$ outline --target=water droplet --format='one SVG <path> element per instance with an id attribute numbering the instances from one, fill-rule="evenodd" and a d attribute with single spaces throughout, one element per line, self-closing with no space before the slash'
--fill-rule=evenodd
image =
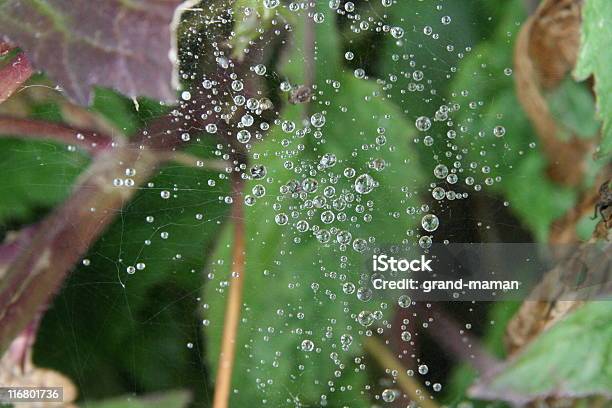
<path id="1" fill-rule="evenodd" d="M 419 239 L 419 246 L 424 249 L 427 249 L 431 247 L 432 245 L 432 238 L 429 236 L 421 236 Z"/>
<path id="2" fill-rule="evenodd" d="M 434 171 L 434 176 L 440 179 L 445 179 L 448 174 L 448 167 L 443 164 L 439 164 L 435 166 Z"/>
<path id="3" fill-rule="evenodd" d="M 280 213 L 275 216 L 275 222 L 279 225 L 286 225 L 288 221 L 288 217 L 287 215 L 283 213 Z"/>
<path id="4" fill-rule="evenodd" d="M 382 391 L 381 396 L 384 402 L 393 402 L 396 398 L 396 394 L 394 390 L 388 389 L 386 389 Z"/>
<path id="5" fill-rule="evenodd" d="M 426 214 L 422 219 L 421 224 L 423 228 L 424 229 L 429 232 L 433 232 L 434 231 L 438 228 L 439 224 L 439 220 L 437 216 L 433 214 Z"/>
<path id="6" fill-rule="evenodd" d="M 371 312 L 367 311 L 363 310 L 365 311 L 362 311 L 358 314 L 357 319 L 358 323 L 365 327 L 369 326 L 374 322 L 374 318 Z"/>
<path id="7" fill-rule="evenodd" d="M 313 126 L 317 128 L 320 128 L 325 124 L 326 120 L 325 116 L 322 113 L 318 112 L 311 116 L 310 121 Z"/>
<path id="8" fill-rule="evenodd" d="M 237 134 L 237 140 L 242 143 L 247 143 L 249 142 L 251 138 L 251 134 L 248 130 L 244 129 L 241 129 Z"/>
<path id="9" fill-rule="evenodd" d="M 398 305 L 403 308 L 408 308 L 411 304 L 411 298 L 407 295 L 401 295 L 398 299 Z"/>
<path id="10" fill-rule="evenodd" d="M 400 27 L 394 27 L 392 28 L 391 29 L 391 33 L 394 38 L 399 39 L 403 37 L 404 35 L 404 29 Z"/>
<path id="11" fill-rule="evenodd" d="M 263 75 L 266 73 L 266 69 L 265 65 L 261 64 L 257 64 L 253 69 L 254 72 L 258 75 Z"/>
<path id="12" fill-rule="evenodd" d="M 415 124 L 416 128 L 421 131 L 427 131 L 431 126 L 431 121 L 428 117 L 424 116 L 421 116 L 416 119 Z"/>
<path id="13" fill-rule="evenodd" d="M 335 155 L 330 153 L 325 153 L 321 158 L 319 163 L 322 169 L 323 168 L 329 168 L 333 167 L 336 163 L 337 159 Z"/>
<path id="14" fill-rule="evenodd" d="M 356 192 L 363 195 L 369 193 L 375 188 L 377 184 L 375 180 L 368 174 L 362 174 L 355 179 L 354 185 Z"/>
<path id="15" fill-rule="evenodd" d="M 307 339 L 304 339 L 301 344 L 301 348 L 303 351 L 310 352 L 314 350 L 314 344 L 311 340 Z"/>
<path id="16" fill-rule="evenodd" d="M 265 177 L 267 173 L 267 168 L 263 165 L 254 165 L 250 170 L 251 177 L 254 179 L 261 179 Z"/>
<path id="17" fill-rule="evenodd" d="M 499 125 L 493 128 L 493 132 L 494 136 L 498 137 L 502 137 L 505 135 L 506 131 L 506 130 L 503 126 Z"/>

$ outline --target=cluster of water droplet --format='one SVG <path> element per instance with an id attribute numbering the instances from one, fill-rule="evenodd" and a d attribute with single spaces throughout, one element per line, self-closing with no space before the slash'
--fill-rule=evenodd
<path id="1" fill-rule="evenodd" d="M 343 303 L 344 313 L 350 316 L 351 324 L 338 330 L 328 329 L 322 337 L 307 329 L 295 329 L 290 333 L 300 338 L 295 347 L 308 357 L 320 353 L 336 338 L 329 357 L 339 369 L 333 375 L 338 378 L 346 368 L 342 354 L 352 352 L 358 336 L 380 334 L 393 326 L 386 317 L 392 309 L 410 309 L 414 302 L 407 294 L 394 295 L 392 302 L 380 301 L 370 289 L 371 276 L 359 272 L 349 257 L 372 251 L 387 231 L 366 232 L 362 225 L 376 225 L 383 216 L 407 225 L 403 243 L 411 242 L 426 250 L 431 247 L 449 202 L 468 198 L 470 193 L 501 182 L 496 165 L 487 161 L 487 146 L 503 145 L 506 132 L 501 116 L 493 128 L 475 129 L 470 121 L 458 122 L 466 110 L 477 115 L 485 103 L 471 98 L 468 90 L 445 97 L 437 94 L 434 72 L 441 69 L 419 60 L 410 47 L 426 47 L 431 41 L 442 41 L 441 32 L 454 21 L 449 15 L 441 14 L 438 20 L 416 27 L 387 23 L 387 14 L 360 13 L 357 2 L 332 0 L 327 4 L 355 35 L 385 35 L 396 46 L 387 63 L 397 67 L 385 78 L 373 79 L 365 62 L 369 55 L 360 55 L 356 48 L 341 51 L 352 82 L 375 81 L 379 88 L 367 98 L 393 99 L 395 94 L 424 101 L 420 112 L 404 111 L 384 119 L 409 118 L 405 143 L 422 155 L 420 166 L 427 168 L 427 186 L 389 185 L 386 181 L 395 164 L 376 154 L 382 149 L 394 150 L 404 142 L 389 142 L 387 127 L 381 125 L 369 137 L 368 145 L 347 154 L 329 147 L 330 128 L 336 125 L 329 111 L 334 109 L 349 117 L 361 114 L 343 106 L 331 106 L 331 95 L 344 93 L 346 78 L 326 78 L 322 83 L 297 85 L 277 72 L 277 67 L 258 60 L 251 64 L 242 77 L 234 71 L 235 64 L 231 53 L 218 44 L 214 53 L 216 67 L 230 79 L 223 83 L 213 77 L 201 79 L 201 93 L 184 89 L 180 94 L 180 112 L 176 111 L 176 123 L 188 122 L 188 115 L 199 115 L 206 123 L 202 128 L 184 127 L 179 139 L 186 144 L 197 144 L 206 135 L 222 139 L 213 149 L 213 155 L 228 165 L 227 169 L 198 181 L 198 187 L 213 189 L 235 171 L 248 181 L 243 195 L 220 195 L 219 200 L 228 205 L 242 199 L 248 208 L 260 206 L 273 209 L 273 216 L 260 223 L 273 223 L 279 235 L 297 245 L 313 238 L 320 247 L 336 249 L 341 272 L 331 272 L 323 266 L 324 276 L 338 283 L 337 291 L 320 291 L 319 277 L 302 277 L 312 280 L 310 287 L 317 296 L 326 296 L 325 301 L 334 302 L 338 298 L 358 299 L 358 307 Z M 281 38 L 292 33 L 294 28 L 289 20 L 278 16 L 286 12 L 319 24 L 331 23 L 313 2 L 262 0 L 264 8 L 275 16 L 270 21 L 272 35 Z M 279 97 L 286 104 L 303 104 L 302 120 L 286 118 L 273 104 Z M 401 190 L 407 199 L 396 205 L 401 211 L 384 212 L 380 209 L 392 188 Z M 159 199 L 171 201 L 182 193 L 176 185 L 158 186 L 149 183 L 147 187 L 158 190 Z M 268 82 L 277 98 L 249 90 L 249 75 Z M 113 179 L 113 186 L 124 188 L 134 185 L 135 169 L 126 169 L 125 174 Z M 394 385 L 377 393 L 377 398 L 386 403 L 393 402 L 402 394 Z M 470 47 L 457 48 L 446 38 L 446 51 L 458 61 L 471 51 Z M 398 334 L 402 342 L 410 346 L 416 336 L 404 321 Z M 265 152 L 258 151 L 256 144 L 273 136 L 275 145 Z M 145 269 L 145 263 L 139 261 L 125 267 L 128 274 Z M 403 6 L 399 0 L 377 0 L 386 9 Z M 237 149 L 250 157 L 248 167 L 234 159 Z M 242 11 L 246 20 L 261 14 L 258 10 L 247 7 Z M 416 372 L 424 377 L 430 372 L 427 364 L 419 364 Z M 273 386 L 269 379 L 261 379 L 256 386 L 262 390 Z M 274 330 L 262 325 L 260 336 L 267 340 Z M 169 239 L 169 233 L 161 227 L 156 232 L 161 239 Z M 350 138 L 362 130 L 348 128 L 345 137 Z M 454 64 L 447 68 L 447 79 L 458 70 Z M 191 72 L 182 72 L 182 80 L 194 78 Z M 354 360 L 359 370 L 365 364 L 360 357 Z M 415 205 L 414 196 L 420 196 L 426 203 Z M 230 285 L 229 280 L 222 280 L 220 292 Z M 276 368 L 282 359 L 277 355 L 271 365 Z M 211 221 L 199 212 L 196 221 Z M 277 316 L 284 316 L 285 311 L 285 305 L 277 310 Z M 443 388 L 438 382 L 430 387 L 437 392 Z M 223 127 L 228 123 L 234 124 L 229 134 Z M 248 40 L 244 52 L 257 43 Z M 146 223 L 154 223 L 154 216 L 146 215 Z M 205 167 L 205 160 L 197 160 L 196 167 Z M 472 158 L 476 149 L 481 160 Z M 258 40 L 264 38 L 264 30 L 260 30 Z M 435 56 L 433 62 L 444 60 Z M 511 75 L 509 67 L 503 74 Z M 298 321 L 304 317 L 296 312 Z"/>

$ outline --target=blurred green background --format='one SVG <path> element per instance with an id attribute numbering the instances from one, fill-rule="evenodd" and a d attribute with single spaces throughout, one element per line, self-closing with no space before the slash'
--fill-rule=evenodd
<path id="1" fill-rule="evenodd" d="M 360 307 L 356 297 L 337 292 L 337 281 L 326 278 L 329 271 L 350 274 L 358 260 L 319 243 L 315 238 L 280 231 L 274 223 L 274 191 L 293 177 L 284 166 L 284 161 L 307 162 L 328 151 L 358 169 L 367 168 L 367 154 L 351 155 L 383 125 L 389 148 L 380 153 L 394 166 L 380 178 L 387 189 L 376 197 L 375 222 L 351 227 L 354 234 L 384 236 L 388 243 L 418 238 L 419 207 L 426 203 L 442 222 L 433 236 L 435 242 L 546 242 L 550 223 L 574 205 L 578 191 L 552 184 L 545 175 L 545 161 L 532 128 L 516 99 L 512 73 L 512 51 L 518 30 L 528 14 L 522 0 L 408 1 L 384 7 L 380 1 L 354 1 L 363 22 L 369 17 L 406 29 L 401 42 L 373 29 L 355 33 L 356 22 L 333 14 L 325 0 L 316 3 L 326 21 L 315 26 L 317 42 L 316 83 L 323 94 L 318 99 L 330 100 L 323 139 L 306 142 L 304 151 L 282 144 L 286 134 L 277 123 L 254 149 L 275 180 L 267 187 L 271 193 L 246 212 L 248 262 L 244 314 L 240 337 L 232 406 L 265 406 L 291 406 L 296 395 L 305 406 L 320 406 L 322 395 L 327 395 L 327 407 L 371 406 L 370 398 L 385 387 L 375 363 L 368 362 L 366 370 L 352 370 L 362 352 L 358 339 L 360 331 L 353 327 L 354 344 L 334 362 L 329 349 L 306 357 L 295 346 L 302 327 L 309 327 L 313 338 L 324 337 L 330 326 L 345 328 L 355 324 L 350 317 Z M 35 347 L 35 364 L 55 369 L 69 376 L 78 388 L 83 406 L 102 407 L 141 406 L 120 396 L 144 396 L 170 390 L 187 390 L 170 395 L 157 406 L 209 406 L 222 326 L 231 241 L 229 207 L 223 200 L 230 194 L 228 178 L 211 171 L 169 163 L 123 209 L 114 223 L 77 266 L 45 315 Z M 0 232 L 4 234 L 40 220 L 70 193 L 70 187 L 89 162 L 87 156 L 52 143 L 0 139 Z M 458 137 L 452 141 L 466 162 L 476 162 L 477 168 L 466 167 L 461 179 L 472 175 L 482 192 L 462 183 L 453 190 L 469 192 L 468 199 L 438 202 L 431 198 L 432 170 L 440 162 L 453 169 L 454 156 L 448 155 L 447 122 L 433 123 L 434 144 L 427 147 L 413 125 L 416 116 L 431 115 L 441 105 L 457 103 L 464 107 L 453 117 Z M 431 367 L 427 387 L 441 403 L 454 404 L 469 400 L 464 393 L 476 373 L 446 356 L 422 329 L 413 351 Z M 457 304 L 447 311 L 483 341 L 493 354 L 503 357 L 502 337 L 505 324 L 519 305 L 511 303 Z M 279 82 L 304 83 L 304 19 L 296 18 L 293 41 L 288 47 L 274 40 L 266 77 L 266 96 L 276 102 L 286 97 L 279 90 Z M 157 103 L 141 98 L 138 112 L 132 101 L 108 89 L 97 89 L 92 109 L 129 134 L 166 110 Z M 584 86 L 569 82 L 550 98 L 557 117 L 591 137 L 597 132 L 593 99 Z M 61 121 L 61 113 L 54 98 L 24 96 L 20 99 L 32 118 Z M 203 138 L 189 147 L 188 151 L 203 158 L 216 156 L 218 141 Z M 477 130 L 489 130 L 501 122 L 507 130 L 504 139 L 478 138 Z M 280 119 L 300 122 L 304 107 L 285 105 Z M 389 214 L 413 205 L 417 214 L 401 222 Z M 580 226 L 583 237 L 592 231 L 595 221 L 582 220 Z M 484 165 L 492 169 L 490 176 L 502 179 L 486 187 Z M 129 276 L 126 267 L 142 262 L 146 268 Z M 391 305 L 380 322 L 393 322 L 394 309 Z M 353 71 L 364 68 L 367 79 L 355 78 Z M 411 73 L 420 69 L 425 78 L 416 82 Z M 338 93 L 329 82 L 330 77 L 342 83 Z M 443 383 L 442 392 L 431 391 L 431 383 Z M 172 192 L 169 200 L 160 199 L 162 189 Z M 444 15 L 453 18 L 450 25 L 440 23 Z M 372 385 L 370 395 L 363 392 L 366 383 Z M 347 334 L 334 331 L 331 339 Z M 186 44 L 198 53 L 198 44 Z M 338 392 L 330 393 L 329 381 Z M 356 55 L 347 61 L 345 52 Z M 258 183 L 248 182 L 247 191 Z"/>

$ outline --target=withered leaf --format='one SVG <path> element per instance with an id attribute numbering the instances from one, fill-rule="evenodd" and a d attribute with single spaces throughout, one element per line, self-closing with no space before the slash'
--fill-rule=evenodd
<path id="1" fill-rule="evenodd" d="M 552 114 L 551 110 L 544 96 L 545 92 L 557 88 L 565 76 L 574 66 L 579 46 L 579 37 L 581 0 L 546 0 L 541 2 L 535 13 L 524 23 L 516 42 L 514 59 L 515 69 L 516 92 L 520 102 L 535 128 L 542 143 L 542 148 L 549 161 L 548 175 L 554 181 L 561 184 L 572 186 L 580 183 L 586 170 L 586 157 L 591 148 L 591 142 L 572 135 L 568 140 L 563 140 L 557 136 L 566 131 Z"/>
<path id="2" fill-rule="evenodd" d="M 171 43 L 170 23 L 179 0 L 98 0 L 94 2 L 87 0 L 7 0 L 0 3 L 0 37 L 23 48 L 27 56 L 37 68 L 46 72 L 65 90 L 68 96 L 82 104 L 87 104 L 91 99 L 93 85 L 111 87 L 131 97 L 146 96 L 165 101 L 176 99 L 171 84 L 173 65 L 169 58 Z"/>

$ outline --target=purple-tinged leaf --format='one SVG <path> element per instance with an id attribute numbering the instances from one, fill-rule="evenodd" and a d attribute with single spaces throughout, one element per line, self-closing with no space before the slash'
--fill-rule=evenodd
<path id="1" fill-rule="evenodd" d="M 66 92 L 68 96 L 85 105 L 91 100 L 92 86 L 105 86 L 113 88 L 131 97 L 146 96 L 165 101 L 175 100 L 175 93 L 171 84 L 173 66 L 169 56 L 171 45 L 170 23 L 180 0 L 62 0 L 6 0 L 0 3 L 0 37 L 21 47 L 36 68 L 46 71 Z"/>

